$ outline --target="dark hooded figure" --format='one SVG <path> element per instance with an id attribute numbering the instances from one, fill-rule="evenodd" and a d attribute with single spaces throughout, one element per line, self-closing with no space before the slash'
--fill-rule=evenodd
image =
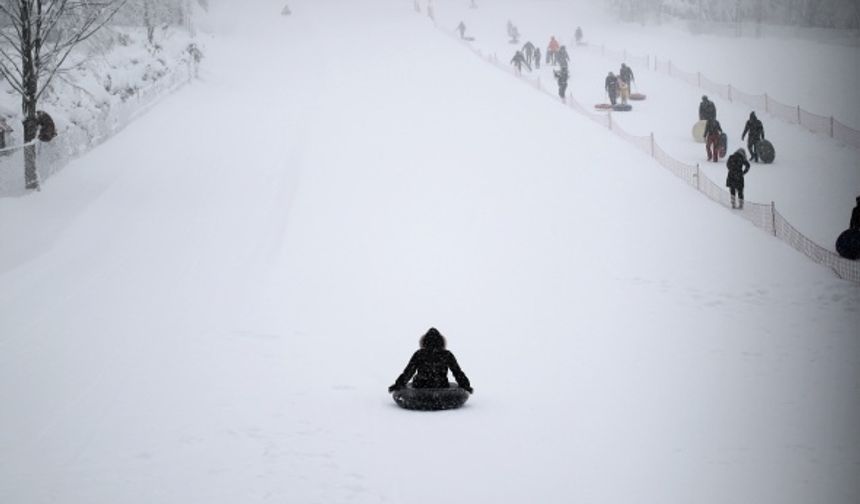
<path id="1" fill-rule="evenodd" d="M 624 63 L 622 63 L 621 68 L 619 74 L 619 78 L 623 81 L 629 86 L 635 79 L 631 68 Z"/>
<path id="2" fill-rule="evenodd" d="M 43 142 L 49 142 L 57 136 L 55 124 L 53 120 L 49 114 L 43 111 L 37 111 L 36 118 L 38 129 L 38 139 Z"/>
<path id="3" fill-rule="evenodd" d="M 461 21 L 457 27 L 456 29 L 458 30 L 460 34 L 460 38 L 463 39 L 465 38 L 465 34 L 466 28 L 465 24 Z"/>
<path id="4" fill-rule="evenodd" d="M 605 89 L 609 95 L 610 101 L 613 106 L 616 104 L 618 89 L 618 81 L 616 76 L 610 71 L 605 80 Z"/>
<path id="5" fill-rule="evenodd" d="M 556 62 L 563 67 L 567 68 L 570 61 L 570 57 L 566 48 L 563 44 L 559 49 L 559 50 L 556 56 Z"/>
<path id="6" fill-rule="evenodd" d="M 708 120 L 705 128 L 704 137 L 706 141 L 706 150 L 708 157 L 708 161 L 719 162 L 720 150 L 719 146 L 720 142 L 720 138 L 723 131 L 719 122 L 715 118 Z"/>
<path id="7" fill-rule="evenodd" d="M 533 53 L 533 58 L 534 64 L 536 69 L 540 69 L 541 61 L 541 53 L 539 48 L 535 46 Z"/>
<path id="8" fill-rule="evenodd" d="M 554 71 L 553 73 L 558 83 L 558 89 L 559 95 L 562 101 L 566 101 L 566 90 L 568 85 L 569 75 L 568 68 L 566 65 L 562 65 L 559 70 Z"/>
<path id="9" fill-rule="evenodd" d="M 517 51 L 510 62 L 515 66 L 518 74 L 522 72 L 522 66 L 525 65 L 528 70 L 531 71 L 531 68 L 522 52 L 523 51 Z"/>
<path id="10" fill-rule="evenodd" d="M 708 99 L 708 97 L 703 95 L 702 98 L 699 109 L 699 119 L 702 120 L 716 119 L 717 113 L 715 104 Z"/>
<path id="11" fill-rule="evenodd" d="M 745 151 L 741 148 L 729 157 L 726 164 L 727 165 L 728 173 L 726 184 L 730 191 L 732 208 L 738 208 L 743 209 L 744 203 L 744 175 L 750 170 L 750 164 L 747 160 Z M 739 200 L 739 206 L 736 201 L 736 193 Z"/>
<path id="12" fill-rule="evenodd" d="M 762 122 L 756 117 L 755 112 L 751 112 L 742 134 L 742 141 L 747 134 L 749 134 L 748 141 L 748 149 L 749 147 L 751 161 L 755 162 L 759 162 L 759 157 L 757 147 L 759 142 L 765 138 L 764 130 Z"/>
<path id="13" fill-rule="evenodd" d="M 528 64 L 531 65 L 534 57 L 534 52 L 536 48 L 532 42 L 528 41 L 523 45 L 522 51 L 525 57 Z"/>
<path id="14" fill-rule="evenodd" d="M 856 230 L 860 230 L 860 195 L 856 199 L 857 204 L 852 212 L 849 229 Z"/>
<path id="15" fill-rule="evenodd" d="M 468 379 L 459 366 L 453 354 L 446 349 L 446 341 L 436 328 L 430 328 L 420 340 L 420 349 L 414 353 L 403 373 L 397 379 L 395 383 L 388 388 L 389 392 L 399 389 L 404 388 L 412 378 L 412 388 L 448 388 L 449 384 L 447 375 L 450 368 L 458 385 L 470 393 L 474 392 Z"/>

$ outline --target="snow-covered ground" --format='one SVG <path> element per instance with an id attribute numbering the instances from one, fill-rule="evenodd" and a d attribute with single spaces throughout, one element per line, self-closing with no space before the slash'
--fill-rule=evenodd
<path id="1" fill-rule="evenodd" d="M 530 40 L 544 52 L 551 34 L 568 47 L 572 60 L 569 93 L 586 106 L 608 102 L 603 83 L 609 70 L 617 74 L 621 63 L 601 56 L 599 52 L 574 46 L 572 33 L 582 23 L 587 40 L 603 34 L 607 48 L 628 50 L 637 55 L 651 54 L 674 60 L 689 71 L 700 70 L 719 82 L 741 83 L 738 87 L 757 94 L 767 91 L 785 101 L 816 96 L 811 110 L 856 120 L 847 124 L 860 128 L 860 106 L 854 98 L 853 86 L 839 87 L 835 83 L 856 82 L 851 76 L 860 72 L 860 52 L 853 48 L 802 40 L 731 38 L 686 35 L 674 27 L 657 28 L 612 24 L 587 4 L 552 2 L 525 2 L 505 1 L 475 9 L 468 8 L 468 2 L 438 0 L 433 4 L 438 27 L 451 32 L 462 19 L 475 46 L 507 63 L 523 42 Z M 751 201 L 776 204 L 776 208 L 800 231 L 824 247 L 833 250 L 836 238 L 847 228 L 850 212 L 860 191 L 860 151 L 761 113 L 767 136 L 774 144 L 778 155 L 774 165 L 755 164 L 747 177 L 746 198 Z M 730 152 L 747 145 L 740 136 L 751 109 L 743 104 L 730 102 L 665 75 L 632 64 L 636 77 L 636 90 L 649 96 L 645 102 L 634 102 L 634 113 L 613 115 L 613 120 L 631 134 L 646 136 L 653 132 L 658 143 L 672 156 L 687 164 L 700 163 L 706 175 L 722 186 L 726 175 L 725 163 L 708 164 L 704 145 L 692 141 L 691 128 L 698 119 L 698 104 L 705 93 L 717 104 L 721 123 L 729 138 Z M 769 55 L 767 72 L 756 71 L 736 60 L 735 54 L 744 51 Z M 541 70 L 525 74 L 540 78 L 545 88 L 556 89 L 551 67 L 542 64 Z M 510 19 L 522 33 L 520 45 L 509 44 L 504 27 Z M 694 64 L 709 53 L 708 64 L 701 69 Z M 828 51 L 828 57 L 821 57 L 816 51 Z M 733 79 L 744 74 L 746 81 Z"/>
<path id="2" fill-rule="evenodd" d="M 856 475 L 860 466 L 860 287 L 846 282 L 686 187 L 651 160 L 606 131 L 477 59 L 401 0 L 291 2 L 293 16 L 280 17 L 281 2 L 262 1 L 249 5 L 220 5 L 201 81 L 176 93 L 107 143 L 69 165 L 43 192 L 0 201 L 0 227 L 23 229 L 0 246 L 0 501 L 33 503 L 344 502 L 706 502 L 855 503 L 860 496 Z M 424 414 L 399 410 L 385 392 L 431 324 L 441 329 L 477 391 L 462 410 Z M 669 84 L 643 75 L 653 94 Z"/>

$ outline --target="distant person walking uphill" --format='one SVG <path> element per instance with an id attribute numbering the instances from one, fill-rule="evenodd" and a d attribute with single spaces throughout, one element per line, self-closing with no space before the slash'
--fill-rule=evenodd
<path id="1" fill-rule="evenodd" d="M 736 208 L 743 209 L 744 203 L 744 177 L 748 172 L 751 166 L 746 157 L 745 151 L 742 147 L 728 158 L 727 163 L 728 174 L 726 184 L 730 191 L 732 209 Z M 739 205 L 736 199 L 736 195 L 739 200 Z"/>
<path id="2" fill-rule="evenodd" d="M 562 65 L 559 70 L 555 70 L 553 73 L 558 83 L 558 91 L 559 95 L 563 102 L 566 102 L 566 92 L 568 84 L 569 77 L 569 73 L 567 65 Z"/>
<path id="3" fill-rule="evenodd" d="M 616 105 L 618 90 L 618 80 L 616 76 L 610 71 L 605 80 L 605 89 L 608 94 L 610 101 L 613 106 Z"/>
<path id="4" fill-rule="evenodd" d="M 707 95 L 703 95 L 702 100 L 699 107 L 699 119 L 702 120 L 716 119 L 717 115 L 716 107 L 714 103 L 708 99 Z"/>
<path id="5" fill-rule="evenodd" d="M 705 128 L 704 137 L 706 140 L 706 150 L 708 157 L 708 161 L 718 162 L 720 157 L 720 139 L 723 131 L 719 122 L 714 118 L 708 120 Z"/>
<path id="6" fill-rule="evenodd" d="M 751 161 L 755 162 L 759 162 L 758 143 L 765 138 L 764 128 L 762 122 L 756 117 L 755 112 L 751 112 L 742 134 L 742 141 L 748 133 L 748 146 L 750 153 Z"/>
<path id="7" fill-rule="evenodd" d="M 531 68 L 521 50 L 516 52 L 512 59 L 510 63 L 515 66 L 517 74 L 522 74 L 522 67 L 525 66 L 531 72 Z"/>

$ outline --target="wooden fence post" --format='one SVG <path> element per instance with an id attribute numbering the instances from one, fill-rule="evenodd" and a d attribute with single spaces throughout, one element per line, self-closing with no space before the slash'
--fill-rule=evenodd
<path id="1" fill-rule="evenodd" d="M 700 171 L 700 166 L 698 162 L 696 165 L 696 184 L 697 190 L 701 192 L 701 187 L 700 178 L 701 180 Z"/>
<path id="2" fill-rule="evenodd" d="M 772 222 L 773 232 L 774 236 L 777 236 L 776 219 L 775 214 L 776 216 L 775 204 L 772 200 L 771 205 L 771 210 Z"/>

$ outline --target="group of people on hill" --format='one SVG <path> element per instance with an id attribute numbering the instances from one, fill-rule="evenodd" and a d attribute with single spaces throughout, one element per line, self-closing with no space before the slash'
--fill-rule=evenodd
<path id="1" fill-rule="evenodd" d="M 560 98 L 564 101 L 566 98 L 566 94 L 569 78 L 569 70 L 570 56 L 567 50 L 566 46 L 560 44 L 554 36 L 551 37 L 546 50 L 545 63 L 549 65 L 558 66 L 559 68 L 553 72 L 555 78 L 558 84 L 558 91 Z M 524 66 L 531 72 L 533 64 L 535 69 L 540 69 L 542 55 L 540 49 L 528 40 L 521 49 L 516 51 L 510 62 L 515 68 L 517 73 L 521 73 Z"/>
<path id="2" fill-rule="evenodd" d="M 732 208 L 743 209 L 744 201 L 744 177 L 750 169 L 750 160 L 756 163 L 760 161 L 758 146 L 761 141 L 765 139 L 765 133 L 763 125 L 753 110 L 747 120 L 741 136 L 741 140 L 746 139 L 750 155 L 749 161 L 746 152 L 742 147 L 728 158 L 727 163 L 728 174 L 726 184 L 730 191 Z M 720 123 L 717 119 L 717 112 L 716 105 L 704 95 L 699 107 L 699 119 L 706 122 L 704 136 L 708 161 L 718 162 L 720 158 L 721 143 L 724 132 Z"/>
<path id="3" fill-rule="evenodd" d="M 610 71 L 605 80 L 605 89 L 609 97 L 611 105 L 615 106 L 620 95 L 622 104 L 627 104 L 630 97 L 632 85 L 635 79 L 632 69 L 623 62 L 617 76 Z"/>

